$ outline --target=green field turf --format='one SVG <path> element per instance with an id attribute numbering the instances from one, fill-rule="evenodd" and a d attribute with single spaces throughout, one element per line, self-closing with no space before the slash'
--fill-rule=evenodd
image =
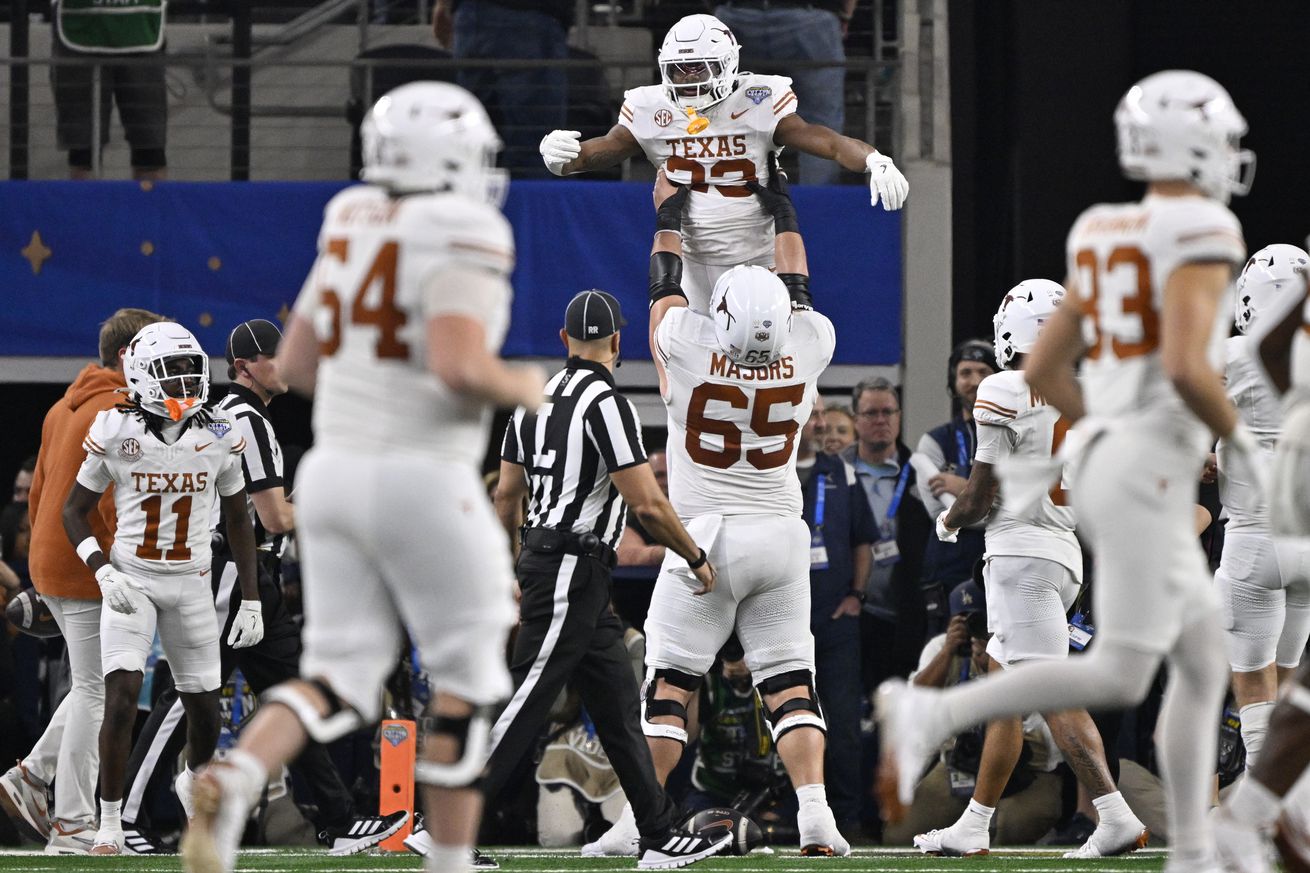
<path id="1" fill-rule="evenodd" d="M 1055 850 L 996 850 L 988 857 L 964 859 L 936 858 L 904 850 L 858 849 L 852 857 L 841 859 L 803 859 L 794 851 L 710 860 L 694 865 L 695 873 L 813 873 L 817 871 L 878 871 L 884 873 L 988 873 L 993 870 L 1014 873 L 1116 873 L 1158 873 L 1167 854 L 1162 850 L 1148 850 L 1121 858 L 1080 861 L 1063 860 Z M 422 860 L 412 855 L 364 854 L 342 858 L 295 850 L 243 851 L 237 870 L 241 873 L 298 873 L 302 871 L 329 871 L 333 873 L 372 873 L 376 871 L 422 871 Z M 59 857 L 0 851 L 0 871 L 22 871 L 26 873 L 58 873 L 74 871 L 149 873 L 181 870 L 177 856 L 143 856 L 116 858 Z M 500 861 L 504 873 L 604 873 L 636 871 L 635 859 L 583 859 L 573 850 L 550 850 L 515 848 L 485 850 Z"/>

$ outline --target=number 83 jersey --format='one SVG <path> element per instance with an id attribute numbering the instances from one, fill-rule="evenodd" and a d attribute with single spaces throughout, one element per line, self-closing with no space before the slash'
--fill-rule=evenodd
<path id="1" fill-rule="evenodd" d="M 219 496 L 232 496 L 245 487 L 241 459 L 246 443 L 225 418 L 215 416 L 204 427 L 189 423 L 175 442 L 169 446 L 148 430 L 137 414 L 116 408 L 99 412 L 82 443 L 87 455 L 76 477 L 79 484 L 101 494 L 113 483 L 117 521 L 110 559 L 113 566 L 130 574 L 135 570 L 157 575 L 192 574 L 208 570 L 211 562 L 211 522 Z"/>
<path id="2" fill-rule="evenodd" d="M 1088 348 L 1082 371 L 1089 414 L 1121 418 L 1156 413 L 1168 420 L 1197 430 L 1203 426 L 1186 408 L 1163 369 L 1160 353 L 1160 322 L 1166 284 L 1176 270 L 1191 263 L 1228 263 L 1235 271 L 1244 264 L 1246 251 L 1238 219 L 1222 203 L 1198 196 L 1168 197 L 1148 195 L 1140 203 L 1096 205 L 1082 214 L 1071 229 L 1067 246 L 1068 269 L 1081 300 L 1083 338 Z M 1210 360 L 1216 370 L 1222 370 L 1224 341 L 1233 308 L 1221 302 L 1209 341 Z M 1163 423 L 1160 417 L 1152 416 L 1154 424 Z"/>
<path id="3" fill-rule="evenodd" d="M 793 311 L 791 333 L 777 360 L 760 367 L 738 365 L 718 349 L 713 320 L 683 306 L 669 310 L 656 330 L 655 341 L 667 378 L 669 494 L 672 505 L 684 521 L 705 514 L 735 515 L 762 514 L 800 517 L 803 497 L 795 470 L 798 433 L 810 414 L 817 395 L 817 381 L 831 359 L 835 346 L 835 330 L 827 317 L 815 311 Z"/>

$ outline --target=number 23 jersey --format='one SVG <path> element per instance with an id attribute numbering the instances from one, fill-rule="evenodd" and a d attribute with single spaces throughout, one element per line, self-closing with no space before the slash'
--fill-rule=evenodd
<path id="1" fill-rule="evenodd" d="M 817 380 L 831 360 L 835 346 L 835 330 L 827 317 L 815 311 L 793 311 L 791 335 L 776 361 L 763 367 L 739 366 L 718 349 L 712 318 L 680 306 L 667 312 L 657 329 L 654 340 L 667 376 L 669 487 L 670 501 L 683 520 L 710 513 L 725 515 L 762 514 L 801 517 L 802 495 L 795 469 L 799 430 L 811 413 L 817 394 Z"/>
<path id="2" fill-rule="evenodd" d="M 87 454 L 76 480 L 86 488 L 101 494 L 113 483 L 117 524 L 110 563 L 129 574 L 134 570 L 161 575 L 194 574 L 209 568 L 211 561 L 211 519 L 219 496 L 231 496 L 244 488 L 241 458 L 246 444 L 227 419 L 219 417 L 201 428 L 190 423 L 172 445 L 165 444 L 146 428 L 138 415 L 117 408 L 99 412 L 83 441 Z"/>

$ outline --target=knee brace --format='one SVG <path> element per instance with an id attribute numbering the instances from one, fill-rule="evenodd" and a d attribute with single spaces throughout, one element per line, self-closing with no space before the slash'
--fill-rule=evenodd
<path id="1" fill-rule="evenodd" d="M 491 723 L 488 707 L 477 707 L 471 715 L 460 717 L 445 716 L 439 714 L 426 716 L 419 721 L 419 730 L 425 738 L 444 736 L 454 739 L 458 747 L 456 760 L 449 762 L 437 762 L 421 758 L 415 765 L 415 780 L 424 784 L 445 788 L 467 788 L 477 783 L 489 756 Z"/>
<path id="2" fill-rule="evenodd" d="M 784 702 L 775 710 L 771 710 L 764 704 L 767 717 L 775 746 L 786 733 L 801 728 L 813 728 L 826 735 L 826 726 L 818 700 L 812 672 L 805 670 L 795 670 L 772 676 L 757 685 L 763 703 L 766 695 L 777 694 L 793 688 L 804 687 L 809 695 L 805 698 L 792 698 Z"/>
<path id="3" fill-rule="evenodd" d="M 320 714 L 314 702 L 299 689 L 289 684 L 280 684 L 262 694 L 262 704 L 279 703 L 290 709 L 300 722 L 311 739 L 321 744 L 329 743 L 361 727 L 364 719 L 351 707 L 343 703 L 329 685 L 318 679 L 303 680 L 313 686 L 322 694 L 328 703 L 329 711 L 327 715 Z"/>
<path id="4" fill-rule="evenodd" d="M 644 735 L 674 740 L 685 746 L 688 741 L 687 723 L 689 717 L 686 707 L 678 701 L 667 699 L 657 699 L 655 695 L 659 680 L 663 679 L 669 684 L 687 691 L 696 692 L 703 678 L 675 670 L 662 668 L 654 670 L 644 684 L 641 725 Z M 653 718 L 671 716 L 682 720 L 682 728 L 675 725 L 652 722 Z"/>

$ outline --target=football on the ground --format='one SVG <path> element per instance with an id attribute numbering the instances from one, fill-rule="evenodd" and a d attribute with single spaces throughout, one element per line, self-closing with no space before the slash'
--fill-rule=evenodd
<path id="1" fill-rule="evenodd" d="M 683 825 L 684 829 L 703 837 L 713 840 L 730 833 L 733 838 L 724 854 L 730 855 L 743 856 L 764 843 L 763 835 L 759 826 L 750 818 L 731 808 L 720 807 L 703 810 L 691 816 Z"/>
<path id="2" fill-rule="evenodd" d="M 32 589 L 25 589 L 8 602 L 5 613 L 7 620 L 21 631 L 34 637 L 45 638 L 59 636 L 61 632 L 48 606 L 42 598 Z"/>

